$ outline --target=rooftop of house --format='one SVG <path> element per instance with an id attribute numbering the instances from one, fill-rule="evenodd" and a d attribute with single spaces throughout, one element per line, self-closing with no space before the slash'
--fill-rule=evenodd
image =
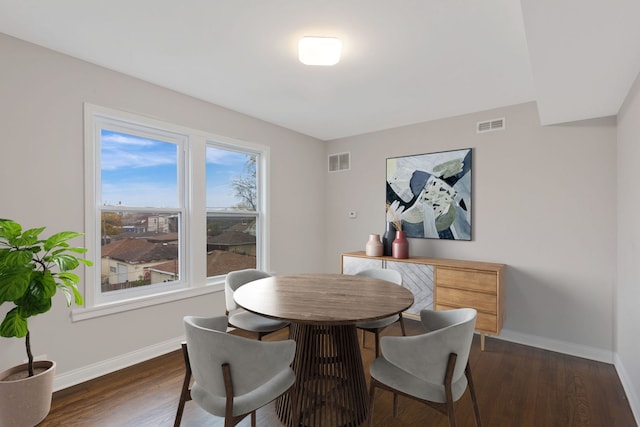
<path id="1" fill-rule="evenodd" d="M 177 258 L 178 254 L 178 246 L 165 243 L 154 243 L 144 239 L 132 238 L 123 238 L 102 246 L 102 256 L 133 264 L 153 262 L 168 260 Z"/>

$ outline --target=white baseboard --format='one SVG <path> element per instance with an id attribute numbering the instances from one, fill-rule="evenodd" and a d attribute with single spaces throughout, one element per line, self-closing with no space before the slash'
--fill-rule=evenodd
<path id="1" fill-rule="evenodd" d="M 174 339 L 143 348 L 130 353 L 125 354 L 61 374 L 55 376 L 53 390 L 56 391 L 76 385 L 116 371 L 179 349 L 185 337 L 179 337 Z"/>
<path id="2" fill-rule="evenodd" d="M 593 360 L 606 363 L 613 364 L 613 352 L 608 350 L 581 345 L 522 333 L 503 329 L 499 336 L 495 336 L 495 338 L 543 349 L 561 353 Z"/>
<path id="3" fill-rule="evenodd" d="M 616 353 L 614 357 L 614 365 L 620 379 L 636 421 L 636 424 L 640 425 L 640 397 L 636 394 L 633 383 L 617 353 Z"/>

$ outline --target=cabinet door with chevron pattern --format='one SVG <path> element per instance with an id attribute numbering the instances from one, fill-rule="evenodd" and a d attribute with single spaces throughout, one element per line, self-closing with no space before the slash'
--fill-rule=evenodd
<path id="1" fill-rule="evenodd" d="M 403 286 L 411 291 L 414 296 L 414 304 L 405 312 L 419 316 L 420 310 L 427 309 L 433 309 L 433 294 L 434 272 L 434 265 L 418 264 L 392 261 L 388 260 L 386 263 L 386 268 L 396 270 L 402 273 Z"/>

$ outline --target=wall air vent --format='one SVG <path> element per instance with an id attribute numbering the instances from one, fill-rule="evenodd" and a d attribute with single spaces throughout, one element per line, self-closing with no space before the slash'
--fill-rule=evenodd
<path id="1" fill-rule="evenodd" d="M 499 118 L 481 122 L 477 122 L 477 127 L 476 129 L 477 133 L 482 133 L 500 130 L 505 130 L 505 117 Z"/>
<path id="2" fill-rule="evenodd" d="M 350 169 L 350 155 L 349 151 L 344 153 L 338 153 L 329 155 L 328 160 L 328 172 L 344 171 Z"/>

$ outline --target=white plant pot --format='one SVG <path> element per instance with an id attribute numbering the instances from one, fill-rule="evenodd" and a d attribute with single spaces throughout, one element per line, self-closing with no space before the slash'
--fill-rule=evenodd
<path id="1" fill-rule="evenodd" d="M 0 373 L 0 427 L 33 427 L 42 421 L 50 411 L 56 363 L 52 361 L 34 361 L 34 377 L 27 377 L 27 364 L 14 367 Z"/>

